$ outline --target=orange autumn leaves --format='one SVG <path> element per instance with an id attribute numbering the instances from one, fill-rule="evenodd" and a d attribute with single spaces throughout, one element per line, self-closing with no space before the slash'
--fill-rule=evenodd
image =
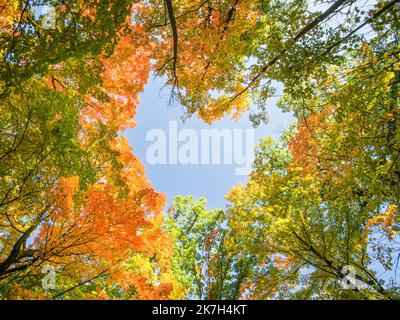
<path id="1" fill-rule="evenodd" d="M 160 229 L 163 219 L 161 212 L 165 202 L 165 196 L 155 191 L 148 181 L 141 163 L 131 152 L 126 139 L 120 138 L 112 148 L 120 153 L 118 160 L 125 170 L 111 172 L 86 190 L 80 191 L 79 180 L 76 176 L 61 178 L 55 187 L 51 199 L 53 206 L 35 238 L 35 247 L 39 248 L 42 257 L 51 257 L 52 264 L 64 266 L 61 274 L 73 273 L 75 277 L 91 278 L 107 269 L 108 276 L 106 282 L 109 286 L 117 284 L 124 290 L 135 288 L 135 298 L 152 299 L 168 298 L 173 289 L 174 281 L 169 262 L 173 243 L 171 238 Z M 91 293 L 84 294 L 84 298 L 111 298 L 101 291 L 95 294 Z M 151 279 L 155 267 L 160 270 L 158 280 Z M 130 263 L 132 257 L 140 261 L 140 266 Z M 123 187 L 117 185 L 115 176 L 122 179 Z M 148 260 L 157 256 L 157 264 L 153 265 Z M 142 264 L 149 264 L 143 271 Z"/>
<path id="2" fill-rule="evenodd" d="M 15 23 L 20 16 L 21 14 L 19 8 L 19 1 L 13 0 L 1 0 L 0 3 L 0 13 L 1 11 L 0 20 L 0 32 L 6 32 L 10 33 L 12 32 L 12 28 Z"/>
<path id="3" fill-rule="evenodd" d="M 178 34 L 176 68 L 173 68 L 174 60 L 172 54 L 174 45 L 169 24 L 165 24 L 160 20 L 158 26 L 152 17 L 160 14 L 158 5 L 154 4 L 144 7 L 140 17 L 150 31 L 163 36 L 153 37 L 156 44 L 152 51 L 152 55 L 156 62 L 155 68 L 160 75 L 167 76 L 169 85 L 175 88 L 176 97 L 187 109 L 188 116 L 194 114 L 209 124 L 229 114 L 234 120 L 249 109 L 250 98 L 247 92 L 233 99 L 233 97 L 244 90 L 244 58 L 252 48 L 248 39 L 255 37 L 257 19 L 259 19 L 259 14 L 250 1 L 237 1 L 209 3 L 200 0 L 192 1 L 186 1 L 174 2 L 174 13 L 176 20 Z"/>
<path id="4" fill-rule="evenodd" d="M 142 92 L 150 71 L 150 55 L 146 46 L 147 40 L 145 32 L 141 28 L 130 25 L 135 33 L 134 37 L 122 32 L 111 57 L 103 55 L 98 58 L 102 65 L 101 82 L 97 88 L 101 93 L 101 99 L 90 95 L 85 96 L 86 103 L 81 111 L 79 122 L 81 126 L 80 135 L 85 151 L 94 155 L 92 162 L 98 167 L 96 182 L 82 190 L 78 176 L 64 177 L 58 180 L 52 191 L 51 200 L 53 206 L 35 238 L 35 246 L 40 249 L 43 256 L 52 256 L 52 262 L 56 265 L 63 265 L 62 274 L 74 274 L 74 284 L 80 278 L 89 279 L 105 272 L 103 282 L 95 291 L 82 293 L 82 297 L 89 299 L 104 299 L 115 298 L 103 288 L 118 286 L 124 293 L 123 298 L 154 299 L 181 298 L 182 290 L 175 280 L 170 262 L 173 251 L 173 239 L 162 230 L 163 219 L 162 210 L 165 204 L 165 195 L 156 192 L 147 179 L 143 165 L 133 153 L 126 138 L 118 137 L 118 133 L 135 124 L 132 120 L 136 113 L 136 107 L 139 102 L 138 96 Z M 49 79 L 49 88 L 68 94 L 60 83 L 55 84 Z M 106 134 L 101 135 L 98 130 L 102 127 L 106 128 Z M 63 116 L 56 114 L 55 121 L 61 121 Z"/>
<path id="5" fill-rule="evenodd" d="M 398 214 L 398 209 L 396 205 L 390 204 L 382 214 L 379 214 L 373 218 L 369 219 L 364 229 L 365 234 L 369 235 L 371 232 L 371 228 L 376 227 L 381 228 L 388 238 L 388 239 L 392 240 L 393 238 L 399 230 L 396 226 L 400 223 L 400 218 Z"/>

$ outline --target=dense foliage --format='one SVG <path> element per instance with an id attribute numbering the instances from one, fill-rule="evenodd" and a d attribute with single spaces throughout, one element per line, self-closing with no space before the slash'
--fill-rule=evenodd
<path id="1" fill-rule="evenodd" d="M 400 0 L 359 1 L 355 0 L 280 1 L 266 0 L 94 0 L 0 0 L 0 299 L 7 299 L 336 299 L 394 299 L 400 297 L 400 286 L 396 277 L 400 259 L 400 133 L 399 91 L 400 73 Z M 165 196 L 155 190 L 147 179 L 143 165 L 123 136 L 123 130 L 138 125 L 133 120 L 150 72 L 163 76 L 174 98 L 185 108 L 187 118 L 195 114 L 209 124 L 228 115 L 236 119 L 248 110 L 254 127 L 268 121 L 267 100 L 283 87 L 278 107 L 295 115 L 295 122 L 279 141 L 266 137 L 257 148 L 252 172 L 246 184 L 234 187 L 227 195 L 228 208 L 207 210 L 205 199 L 178 196 L 165 214 Z M 57 271 L 57 287 L 45 289 L 41 280 L 44 265 Z M 353 284 L 348 283 L 349 270 L 354 274 Z"/>

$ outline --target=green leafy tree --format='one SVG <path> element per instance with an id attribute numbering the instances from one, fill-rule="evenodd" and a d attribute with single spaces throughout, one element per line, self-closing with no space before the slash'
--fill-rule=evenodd
<path id="1" fill-rule="evenodd" d="M 202 198 L 197 200 L 190 196 L 186 197 L 177 196 L 169 211 L 167 222 L 167 229 L 173 236 L 175 240 L 175 250 L 173 263 L 178 279 L 187 290 L 187 297 L 194 299 L 238 299 L 246 296 L 248 282 L 255 277 L 261 277 L 267 272 L 269 263 L 262 263 L 254 254 L 248 254 L 237 249 L 237 245 L 232 237 L 232 232 L 228 226 L 224 212 L 220 209 L 206 210 L 206 201 Z"/>

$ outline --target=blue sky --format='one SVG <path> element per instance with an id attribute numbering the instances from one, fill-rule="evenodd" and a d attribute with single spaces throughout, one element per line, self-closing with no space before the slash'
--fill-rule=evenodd
<path id="1" fill-rule="evenodd" d="M 151 77 L 141 97 L 141 104 L 137 107 L 138 113 L 134 119 L 139 123 L 135 128 L 126 130 L 123 134 L 128 138 L 130 145 L 134 148 L 133 152 L 140 158 L 145 167 L 149 179 L 156 190 L 166 194 L 168 204 L 172 203 L 174 195 L 205 197 L 208 202 L 207 209 L 224 208 L 226 203 L 224 196 L 235 185 L 240 182 L 245 183 L 248 177 L 235 175 L 236 164 L 228 165 L 224 164 L 214 165 L 197 165 L 167 164 L 163 165 L 157 164 L 153 165 L 146 161 L 146 154 L 147 148 L 154 143 L 145 139 L 149 130 L 156 128 L 161 129 L 168 135 L 169 121 L 178 121 L 178 131 L 185 128 L 194 129 L 200 135 L 200 130 L 208 128 L 225 129 L 248 129 L 252 127 L 247 114 L 243 114 L 240 120 L 234 121 L 230 117 L 214 122 L 211 127 L 203 121 L 194 116 L 183 123 L 181 118 L 184 113 L 183 107 L 179 105 L 168 105 L 170 91 L 166 86 L 163 90 L 164 79 Z M 256 145 L 260 138 L 267 136 L 278 138 L 294 119 L 289 113 L 282 113 L 275 105 L 277 98 L 271 98 L 268 108 L 270 117 L 270 122 L 255 129 L 254 133 L 255 137 L 254 141 Z"/>

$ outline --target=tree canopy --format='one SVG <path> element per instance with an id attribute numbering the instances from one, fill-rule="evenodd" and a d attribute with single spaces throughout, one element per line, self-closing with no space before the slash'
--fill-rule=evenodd
<path id="1" fill-rule="evenodd" d="M 280 1 L 272 0 L 94 0 L 0 0 L 0 299 L 395 299 L 400 297 L 400 286 L 397 279 L 400 257 L 400 174 L 399 93 L 400 71 L 400 0 L 359 1 L 355 0 Z M 163 77 L 172 97 L 185 108 L 185 119 L 194 115 L 210 124 L 227 116 L 237 119 L 248 111 L 253 126 L 268 122 L 267 99 L 279 95 L 278 107 L 296 117 L 292 127 L 277 141 L 265 136 L 255 151 L 255 160 L 246 184 L 233 187 L 226 196 L 227 208 L 208 210 L 205 200 L 185 195 L 176 197 L 169 209 L 165 210 L 166 196 L 156 191 L 147 177 L 143 165 L 123 135 L 125 129 L 139 125 L 133 120 L 150 73 Z M 41 282 L 44 265 L 57 271 L 57 287 L 48 289 Z M 348 278 L 352 273 L 354 277 L 349 286 Z"/>

